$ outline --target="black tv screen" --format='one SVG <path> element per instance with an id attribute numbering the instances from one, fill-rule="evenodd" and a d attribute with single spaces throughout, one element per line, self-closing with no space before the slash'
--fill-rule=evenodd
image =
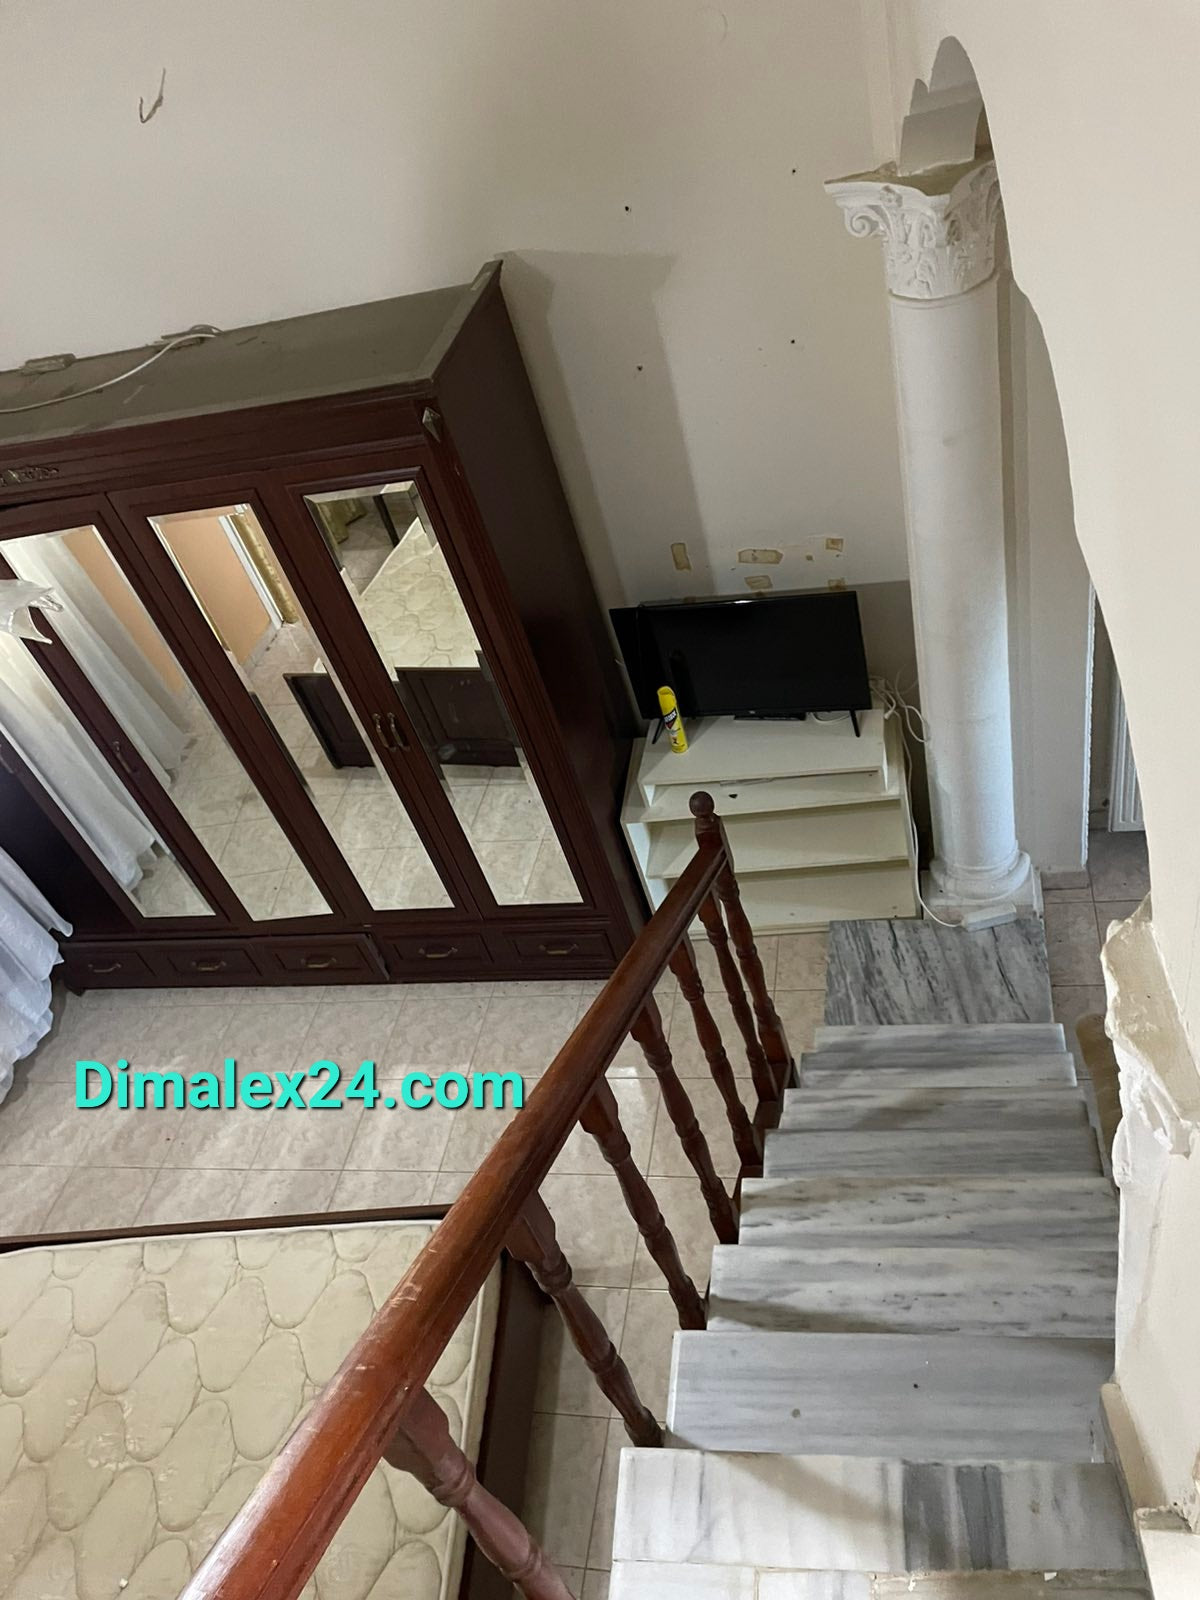
<path id="1" fill-rule="evenodd" d="M 866 710 L 872 705 L 856 592 L 827 589 L 784 593 L 758 598 L 730 598 L 650 604 L 612 610 L 610 614 L 639 708 L 647 720 L 659 717 L 657 689 L 664 684 L 673 688 L 683 716 L 791 716 L 809 712 Z"/>

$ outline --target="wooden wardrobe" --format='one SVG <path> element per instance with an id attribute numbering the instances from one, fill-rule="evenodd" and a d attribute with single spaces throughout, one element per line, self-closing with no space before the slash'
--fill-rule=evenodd
<path id="1" fill-rule="evenodd" d="M 75 927 L 63 950 L 71 986 L 312 983 L 604 975 L 646 914 L 616 818 L 635 724 L 501 293 L 498 262 L 471 284 L 186 340 L 127 377 L 154 349 L 86 358 L 58 372 L 0 374 L 0 576 L 50 590 L 50 607 L 29 614 L 47 642 L 0 635 L 0 841 Z"/>

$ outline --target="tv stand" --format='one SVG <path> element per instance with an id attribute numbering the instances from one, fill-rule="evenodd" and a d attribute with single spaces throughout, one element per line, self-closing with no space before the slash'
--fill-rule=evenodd
<path id="1" fill-rule="evenodd" d="M 623 827 L 652 905 L 658 906 L 692 857 L 695 837 L 687 801 L 698 788 L 710 791 L 726 827 L 745 907 L 756 934 L 822 929 L 835 920 L 917 916 L 909 805 L 899 727 L 878 708 L 834 721 L 726 717 L 688 721 L 689 750 L 677 755 L 665 744 L 641 740 L 635 745 L 622 816 Z"/>

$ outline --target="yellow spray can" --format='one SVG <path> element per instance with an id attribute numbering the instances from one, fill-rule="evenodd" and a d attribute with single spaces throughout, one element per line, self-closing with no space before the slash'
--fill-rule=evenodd
<path id="1" fill-rule="evenodd" d="M 671 749 L 674 753 L 684 753 L 689 746 L 674 692 L 668 685 L 658 688 L 657 698 Z"/>

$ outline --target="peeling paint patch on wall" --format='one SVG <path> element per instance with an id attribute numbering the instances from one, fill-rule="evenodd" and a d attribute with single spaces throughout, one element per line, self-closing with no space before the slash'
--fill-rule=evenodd
<path id="1" fill-rule="evenodd" d="M 689 573 L 692 569 L 688 548 L 686 542 L 675 542 L 670 546 L 673 564 L 676 570 Z"/>
<path id="2" fill-rule="evenodd" d="M 770 548 L 748 548 L 739 550 L 737 559 L 739 564 L 762 565 L 777 565 L 783 560 L 782 550 Z"/>
<path id="3" fill-rule="evenodd" d="M 758 592 L 769 590 L 773 587 L 770 577 L 763 575 L 749 576 L 745 580 L 746 586 L 752 590 Z"/>

